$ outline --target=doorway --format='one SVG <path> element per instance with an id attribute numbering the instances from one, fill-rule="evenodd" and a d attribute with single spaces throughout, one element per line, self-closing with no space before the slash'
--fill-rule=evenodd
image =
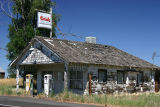
<path id="1" fill-rule="evenodd" d="M 159 92 L 160 86 L 160 71 L 155 71 L 155 92 Z"/>

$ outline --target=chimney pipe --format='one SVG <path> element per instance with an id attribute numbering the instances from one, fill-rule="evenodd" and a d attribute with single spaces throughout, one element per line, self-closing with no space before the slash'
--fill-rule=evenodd
<path id="1" fill-rule="evenodd" d="M 95 37 L 89 36 L 91 37 L 85 37 L 85 42 L 89 43 L 93 43 L 96 44 L 96 37 Z"/>

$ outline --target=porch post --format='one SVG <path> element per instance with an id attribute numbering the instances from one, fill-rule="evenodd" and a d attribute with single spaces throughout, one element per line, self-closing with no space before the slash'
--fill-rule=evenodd
<path id="1" fill-rule="evenodd" d="M 66 62 L 64 65 L 64 90 L 68 90 L 68 64 Z"/>
<path id="2" fill-rule="evenodd" d="M 37 74 L 37 92 L 40 93 L 42 92 L 42 83 L 43 85 L 42 80 L 42 72 L 38 71 Z"/>
<path id="3" fill-rule="evenodd" d="M 127 83 L 125 83 L 128 87 L 129 83 L 129 72 L 126 72 L 126 81 L 125 82 Z"/>
<path id="4" fill-rule="evenodd" d="M 88 75 L 89 77 L 88 76 L 89 80 L 89 94 L 90 96 L 92 92 L 91 88 L 91 84 L 92 76 L 91 74 Z"/>
<path id="5" fill-rule="evenodd" d="M 127 74 L 126 80 L 126 84 L 128 87 L 129 83 L 129 78 Z"/>
<path id="6" fill-rule="evenodd" d="M 155 92 L 155 72 L 151 72 L 151 82 L 152 92 Z"/>
<path id="7" fill-rule="evenodd" d="M 19 89 L 19 67 L 17 65 L 16 70 L 16 93 L 18 93 Z"/>

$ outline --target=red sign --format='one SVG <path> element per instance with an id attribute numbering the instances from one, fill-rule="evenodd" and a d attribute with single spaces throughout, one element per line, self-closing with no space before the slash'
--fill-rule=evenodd
<path id="1" fill-rule="evenodd" d="M 46 21 L 50 22 L 50 18 L 48 17 L 46 17 L 40 16 L 40 19 Z"/>
<path id="2" fill-rule="evenodd" d="M 43 28 L 52 29 L 52 15 L 48 13 L 46 13 L 38 12 L 38 16 L 37 25 L 38 28 Z"/>

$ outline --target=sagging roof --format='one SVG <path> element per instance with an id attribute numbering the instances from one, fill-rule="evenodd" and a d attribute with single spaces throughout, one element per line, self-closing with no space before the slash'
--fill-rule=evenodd
<path id="1" fill-rule="evenodd" d="M 152 68 L 156 68 L 158 67 L 150 63 L 132 55 L 125 52 L 112 46 L 97 44 L 82 42 L 69 41 L 69 40 L 54 39 L 43 37 L 36 37 L 37 41 L 38 40 L 49 48 L 56 53 L 69 62 L 80 63 L 102 64 L 107 65 L 122 66 L 137 67 Z"/>
<path id="2" fill-rule="evenodd" d="M 31 42 L 35 41 L 35 40 L 40 42 L 46 46 L 52 51 L 56 53 L 58 55 L 63 59 L 68 62 L 75 63 L 96 64 L 100 64 L 114 66 L 123 66 L 145 68 L 158 68 L 158 67 L 148 62 L 121 50 L 112 46 L 107 45 L 95 44 L 91 43 L 81 42 L 66 40 L 57 39 L 44 37 L 37 36 L 31 40 Z M 17 60 L 18 60 L 18 58 L 14 59 Z M 16 62 L 15 60 L 14 62 Z"/>

